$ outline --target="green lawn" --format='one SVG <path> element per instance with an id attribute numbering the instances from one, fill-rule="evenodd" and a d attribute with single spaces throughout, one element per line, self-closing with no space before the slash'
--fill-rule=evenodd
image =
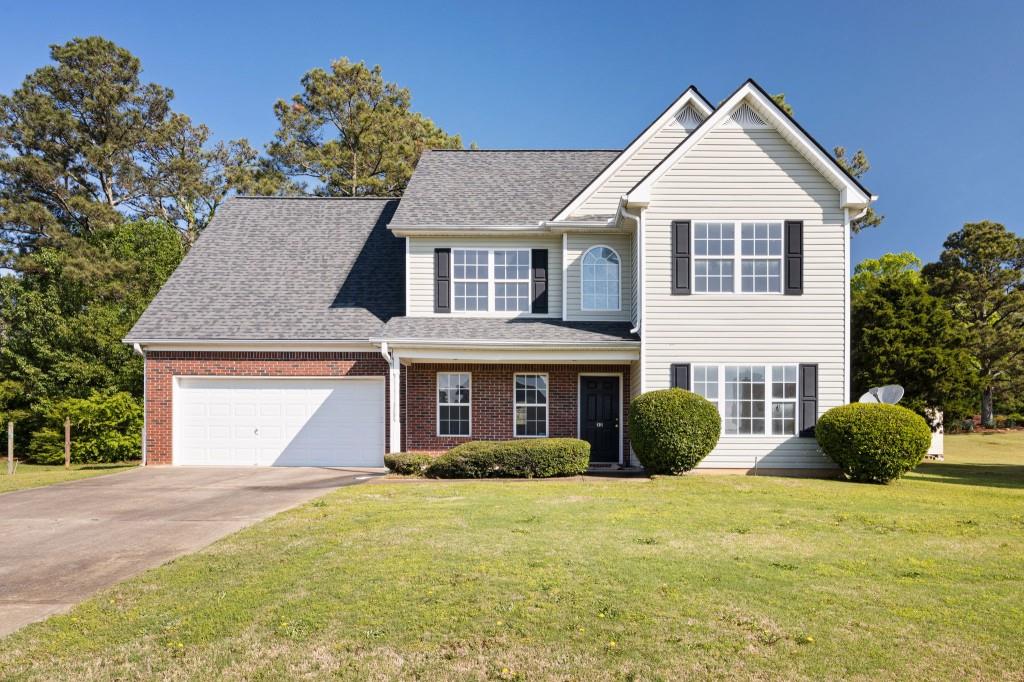
<path id="1" fill-rule="evenodd" d="M 32 488 L 98 476 L 121 471 L 138 466 L 138 462 L 123 462 L 107 464 L 73 464 L 69 470 L 65 469 L 63 465 L 40 465 L 21 463 L 17 466 L 16 473 L 12 476 L 7 476 L 7 461 L 5 457 L 0 462 L 0 494 L 28 488 Z"/>
<path id="2" fill-rule="evenodd" d="M 945 464 L 924 464 L 917 473 L 886 487 L 827 480 L 709 476 L 647 480 L 501 483 L 392 482 L 344 488 L 109 590 L 69 613 L 25 629 L 0 643 L 0 678 L 294 679 L 334 676 L 351 679 L 682 679 L 688 677 L 818 679 L 1021 679 L 1024 665 L 1024 433 L 949 437 Z"/>

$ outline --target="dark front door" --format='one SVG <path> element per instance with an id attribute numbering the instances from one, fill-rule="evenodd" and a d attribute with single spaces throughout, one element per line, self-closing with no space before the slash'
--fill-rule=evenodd
<path id="1" fill-rule="evenodd" d="M 580 437 L 591 444 L 591 461 L 597 463 L 613 463 L 618 461 L 619 454 L 620 432 L 619 416 L 620 412 L 620 378 L 616 376 L 591 376 L 581 375 L 580 380 Z"/>

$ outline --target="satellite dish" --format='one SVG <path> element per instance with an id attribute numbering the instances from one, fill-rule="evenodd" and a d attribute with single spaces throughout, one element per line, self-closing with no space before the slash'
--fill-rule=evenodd
<path id="1" fill-rule="evenodd" d="M 905 392 L 903 387 L 899 385 L 887 385 L 879 387 L 874 387 L 870 389 L 859 398 L 859 402 L 864 403 L 874 403 L 897 404 L 902 398 Z"/>
<path id="2" fill-rule="evenodd" d="M 886 385 L 877 389 L 876 395 L 878 398 L 879 402 L 889 404 L 897 404 L 902 398 L 905 392 L 903 387 L 899 385 Z"/>

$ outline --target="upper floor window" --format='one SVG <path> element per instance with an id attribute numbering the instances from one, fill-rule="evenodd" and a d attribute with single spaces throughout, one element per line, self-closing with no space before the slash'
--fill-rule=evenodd
<path id="1" fill-rule="evenodd" d="M 456 311 L 485 311 L 489 309 L 489 299 L 488 295 L 489 281 L 489 252 L 485 250 L 458 249 L 453 251 L 454 265 L 454 303 Z"/>
<path id="2" fill-rule="evenodd" d="M 495 250 L 494 255 L 494 281 L 495 311 L 509 311 L 528 312 L 530 308 L 530 250 Z"/>
<path id="3" fill-rule="evenodd" d="M 617 311 L 621 308 L 620 297 L 621 288 L 620 281 L 620 258 L 614 250 L 605 246 L 594 246 L 583 255 L 581 266 L 582 309 L 586 311 Z"/>
<path id="4" fill-rule="evenodd" d="M 509 312 L 530 312 L 530 249 L 493 250 L 477 249 L 453 249 L 453 260 L 454 310 L 458 312 Z"/>
<path id="5" fill-rule="evenodd" d="M 737 246 L 737 222 L 695 222 L 693 233 L 694 273 L 694 288 L 697 293 L 782 293 L 782 255 L 783 245 L 782 222 L 742 222 L 738 224 L 739 249 Z"/>

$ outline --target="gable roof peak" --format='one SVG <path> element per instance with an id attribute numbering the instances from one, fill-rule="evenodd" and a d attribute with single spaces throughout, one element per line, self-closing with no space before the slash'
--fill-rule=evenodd
<path id="1" fill-rule="evenodd" d="M 654 135 L 674 122 L 687 131 L 699 127 L 699 122 L 693 119 L 704 120 L 714 111 L 714 107 L 692 83 L 678 96 L 615 157 L 601 172 L 552 218 L 553 222 L 567 220 Z M 677 120 L 677 116 L 683 116 L 687 109 L 693 112 L 693 117 L 685 116 L 687 123 Z"/>
<path id="2" fill-rule="evenodd" d="M 626 195 L 627 203 L 645 204 L 649 199 L 652 185 L 674 164 L 699 142 L 708 131 L 727 121 L 731 121 L 740 126 L 748 125 L 758 127 L 763 124 L 776 129 L 789 142 L 840 191 L 843 207 L 863 209 L 878 199 L 844 168 L 838 164 L 835 158 L 794 119 L 785 112 L 765 89 L 752 78 L 749 78 L 728 97 L 693 131 L 635 185 Z M 749 113 L 738 111 L 743 107 L 749 108 Z"/>

